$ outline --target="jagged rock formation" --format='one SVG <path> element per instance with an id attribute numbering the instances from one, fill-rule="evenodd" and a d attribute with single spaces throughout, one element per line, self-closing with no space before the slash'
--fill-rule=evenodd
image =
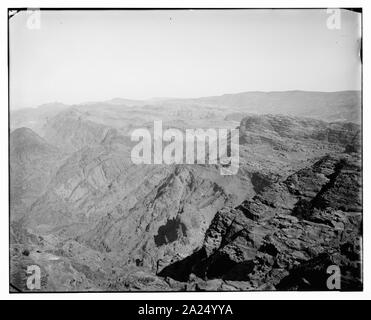
<path id="1" fill-rule="evenodd" d="M 148 125 L 148 121 L 164 113 L 162 104 L 173 105 L 171 101 L 162 102 L 158 107 L 141 105 L 130 119 L 118 100 L 106 108 L 79 106 L 67 109 L 44 121 L 42 138 L 29 129 L 16 129 L 11 135 L 11 217 L 18 217 L 11 225 L 11 280 L 24 291 L 25 269 L 31 262 L 40 266 L 43 273 L 42 290 L 61 291 L 78 290 L 192 290 L 323 289 L 323 271 L 329 263 L 338 264 L 344 269 L 343 289 L 357 289 L 361 286 L 359 245 L 362 232 L 361 170 L 359 157 L 360 143 L 360 126 L 349 122 L 329 123 L 315 119 L 267 115 L 263 116 L 251 115 L 242 120 L 240 126 L 240 170 L 236 176 L 221 176 L 217 165 L 134 165 L 129 158 L 133 144 L 128 136 L 129 123 Z M 185 129 L 198 116 L 192 112 L 200 107 L 196 105 L 189 114 L 177 108 L 167 115 L 167 125 L 176 124 Z M 202 115 L 216 123 L 226 114 L 216 107 L 215 114 L 206 108 Z M 140 118 L 140 113 L 149 111 L 145 118 Z M 177 121 L 180 111 L 185 121 Z"/>
<path id="2" fill-rule="evenodd" d="M 356 124 L 347 122 L 342 122 L 328 123 L 323 121 L 310 118 L 301 118 L 279 115 L 250 115 L 242 120 L 239 127 L 240 139 L 240 173 L 250 177 L 254 174 L 258 175 L 266 180 L 271 181 L 284 178 L 327 154 L 336 154 L 341 153 L 348 149 L 351 153 L 355 147 L 359 151 L 360 140 L 359 142 L 360 126 Z"/>
<path id="3" fill-rule="evenodd" d="M 284 150 L 288 148 L 287 144 L 297 142 L 304 140 L 314 140 L 328 143 L 337 144 L 343 146 L 350 144 L 359 133 L 360 131 L 359 125 L 349 122 L 335 122 L 329 123 L 319 120 L 308 118 L 298 118 L 279 115 L 256 115 L 244 118 L 241 122 L 240 127 L 240 143 L 245 144 L 257 144 L 272 143 L 273 147 L 280 148 Z M 293 146 L 296 149 L 300 146 L 297 144 Z"/>
<path id="4" fill-rule="evenodd" d="M 362 231 L 361 170 L 360 158 L 354 155 L 327 156 L 316 162 L 313 166 L 300 170 L 283 181 L 273 184 L 251 199 L 232 209 L 222 210 L 217 213 L 208 230 L 202 248 L 190 258 L 161 270 L 160 275 L 172 277 L 177 280 L 184 281 L 197 277 L 202 279 L 193 280 L 195 290 L 201 284 L 205 287 L 205 280 L 219 279 L 218 285 L 226 284 L 235 290 L 278 289 L 326 290 L 327 268 L 331 265 L 339 265 L 342 272 L 342 290 L 358 290 L 362 287 L 361 262 L 362 258 L 360 250 Z"/>

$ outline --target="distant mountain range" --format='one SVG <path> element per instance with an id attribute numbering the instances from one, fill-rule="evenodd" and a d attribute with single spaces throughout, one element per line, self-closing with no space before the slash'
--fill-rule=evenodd
<path id="1" fill-rule="evenodd" d="M 99 102 L 91 102 L 78 104 L 72 106 L 91 105 L 137 106 L 162 105 L 169 105 L 178 104 L 183 106 L 198 104 L 226 108 L 245 113 L 254 112 L 263 114 L 265 113 L 282 114 L 313 117 L 325 120 L 340 120 L 359 121 L 360 117 L 361 95 L 361 91 L 347 91 L 327 92 L 305 91 L 297 90 L 293 91 L 260 92 L 260 91 L 238 93 L 196 98 L 154 98 L 146 100 L 139 100 L 119 98 L 114 98 L 110 100 Z M 70 106 L 60 103 L 52 103 L 42 105 L 37 108 L 27 109 L 30 112 L 41 113 L 57 111 Z M 11 112 L 15 114 L 24 113 L 24 109 L 20 109 Z"/>

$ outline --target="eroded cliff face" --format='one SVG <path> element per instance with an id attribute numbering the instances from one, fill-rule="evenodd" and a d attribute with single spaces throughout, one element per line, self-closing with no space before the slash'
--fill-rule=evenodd
<path id="1" fill-rule="evenodd" d="M 238 202 L 238 194 L 245 195 L 250 191 L 243 184 L 236 179 L 225 179 L 220 185 L 214 181 L 213 176 L 218 174 L 216 170 L 207 171 L 185 166 L 174 166 L 162 172 L 162 178 L 156 185 L 151 187 L 149 192 L 139 201 L 127 211 L 122 210 L 121 201 L 111 214 L 105 216 L 90 230 L 79 238 L 91 247 L 108 252 L 113 252 L 123 259 L 123 263 L 132 264 L 149 268 L 155 272 L 162 266 L 169 264 L 188 255 L 201 244 L 206 231 L 217 211 L 225 206 L 231 206 Z M 148 178 L 153 183 L 155 179 Z"/>
<path id="2" fill-rule="evenodd" d="M 41 137 L 30 129 L 26 128 L 19 128 L 10 133 L 10 147 L 9 151 L 10 167 L 10 204 L 12 213 L 11 218 L 14 221 L 20 219 L 26 214 L 26 210 L 37 198 L 43 194 L 50 179 L 55 173 L 59 165 L 61 165 L 66 157 L 57 147 L 51 145 Z"/>
<path id="3" fill-rule="evenodd" d="M 316 162 L 313 166 L 300 170 L 283 181 L 273 184 L 251 199 L 232 209 L 224 209 L 218 212 L 208 229 L 203 245 L 192 262 L 185 260 L 160 271 L 160 276 L 168 276 L 180 281 L 192 279 L 193 290 L 205 286 L 213 279 L 219 279 L 211 282 L 215 291 L 226 285 L 231 289 L 251 290 L 262 289 L 268 290 L 283 289 L 326 290 L 327 268 L 331 265 L 338 265 L 342 273 L 342 289 L 347 290 L 361 289 L 361 253 L 360 249 L 362 232 L 361 175 L 360 159 L 356 154 L 350 155 L 345 154 L 336 156 L 326 156 Z"/>
<path id="4" fill-rule="evenodd" d="M 344 289 L 360 288 L 360 238 L 362 234 L 361 170 L 359 155 L 359 126 L 349 123 L 328 123 L 318 120 L 269 115 L 265 116 L 250 116 L 242 120 L 240 127 L 240 170 L 236 176 L 221 176 L 218 166 L 200 165 L 133 165 L 130 160 L 131 141 L 120 130 L 88 124 L 83 119 L 79 120 L 79 133 L 70 133 L 62 146 L 65 151 L 41 152 L 39 158 L 51 159 L 51 171 L 42 181 L 44 187 L 22 210 L 22 218 L 11 225 L 11 239 L 12 277 L 23 290 L 27 290 L 23 282 L 27 265 L 31 262 L 40 266 L 45 274 L 41 290 L 194 290 L 321 289 L 327 284 L 321 280 L 329 264 L 340 265 L 344 271 L 343 284 Z M 61 162 L 54 161 L 54 152 L 62 158 Z M 53 139 L 62 139 L 59 132 Z"/>

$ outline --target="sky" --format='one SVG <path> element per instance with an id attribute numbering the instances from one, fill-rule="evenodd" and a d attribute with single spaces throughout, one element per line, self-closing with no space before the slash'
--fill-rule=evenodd
<path id="1" fill-rule="evenodd" d="M 361 66 L 359 55 L 361 22 L 359 14 L 341 9 L 339 29 L 329 29 L 327 23 L 330 16 L 325 9 L 287 10 L 219 10 L 93 11 L 79 10 L 41 11 L 39 29 L 31 13 L 23 10 L 9 20 L 10 105 L 12 109 L 35 107 L 43 103 L 58 102 L 74 104 L 90 101 L 103 101 L 117 97 L 133 99 L 145 99 L 157 97 L 171 97 L 188 98 L 252 91 L 276 91 L 297 90 L 322 91 L 361 90 Z"/>

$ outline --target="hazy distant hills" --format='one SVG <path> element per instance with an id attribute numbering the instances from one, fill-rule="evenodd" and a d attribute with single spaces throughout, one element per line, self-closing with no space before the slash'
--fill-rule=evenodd
<path id="1" fill-rule="evenodd" d="M 312 117 L 332 121 L 345 120 L 358 122 L 360 118 L 361 95 L 360 91 L 319 92 L 303 91 L 285 91 L 283 92 L 247 92 L 231 94 L 226 94 L 219 96 L 205 97 L 194 99 L 173 99 L 165 100 L 165 103 L 172 103 L 177 102 L 186 103 L 197 103 L 207 105 L 212 105 L 216 107 L 229 108 L 234 111 L 243 113 L 280 114 Z"/>
<path id="2" fill-rule="evenodd" d="M 293 91 L 285 92 L 249 92 L 234 94 L 227 94 L 220 96 L 200 98 L 196 100 L 219 106 L 225 106 L 238 109 L 241 112 L 250 112 L 279 114 L 305 116 L 334 121 L 340 120 L 359 121 L 360 115 L 361 95 L 359 91 L 321 92 Z"/>
<path id="3" fill-rule="evenodd" d="M 30 108 L 18 109 L 10 112 L 10 128 L 13 129 L 21 127 L 27 127 L 32 129 L 36 132 L 40 133 L 41 127 L 43 126 L 44 122 L 53 117 L 63 110 L 70 106 L 60 103 L 49 103 L 41 105 L 36 108 Z"/>
<path id="4" fill-rule="evenodd" d="M 278 114 L 316 118 L 327 121 L 350 121 L 359 123 L 361 116 L 361 91 L 318 92 L 300 91 L 286 91 L 284 92 L 248 92 L 190 99 L 180 99 L 168 98 L 144 100 L 135 100 L 116 98 L 103 102 L 91 102 L 72 106 L 75 110 L 84 111 L 86 116 L 95 117 L 97 122 L 101 121 L 106 124 L 127 129 L 128 125 L 139 125 L 149 121 L 160 119 L 164 121 L 169 121 L 181 119 L 185 121 L 206 120 L 208 126 L 213 127 L 211 121 L 239 121 L 246 115 L 251 113 L 258 114 Z M 10 124 L 12 129 L 19 127 L 28 127 L 42 134 L 42 129 L 46 122 L 61 111 L 71 106 L 57 103 L 43 105 L 37 108 L 11 111 Z"/>

